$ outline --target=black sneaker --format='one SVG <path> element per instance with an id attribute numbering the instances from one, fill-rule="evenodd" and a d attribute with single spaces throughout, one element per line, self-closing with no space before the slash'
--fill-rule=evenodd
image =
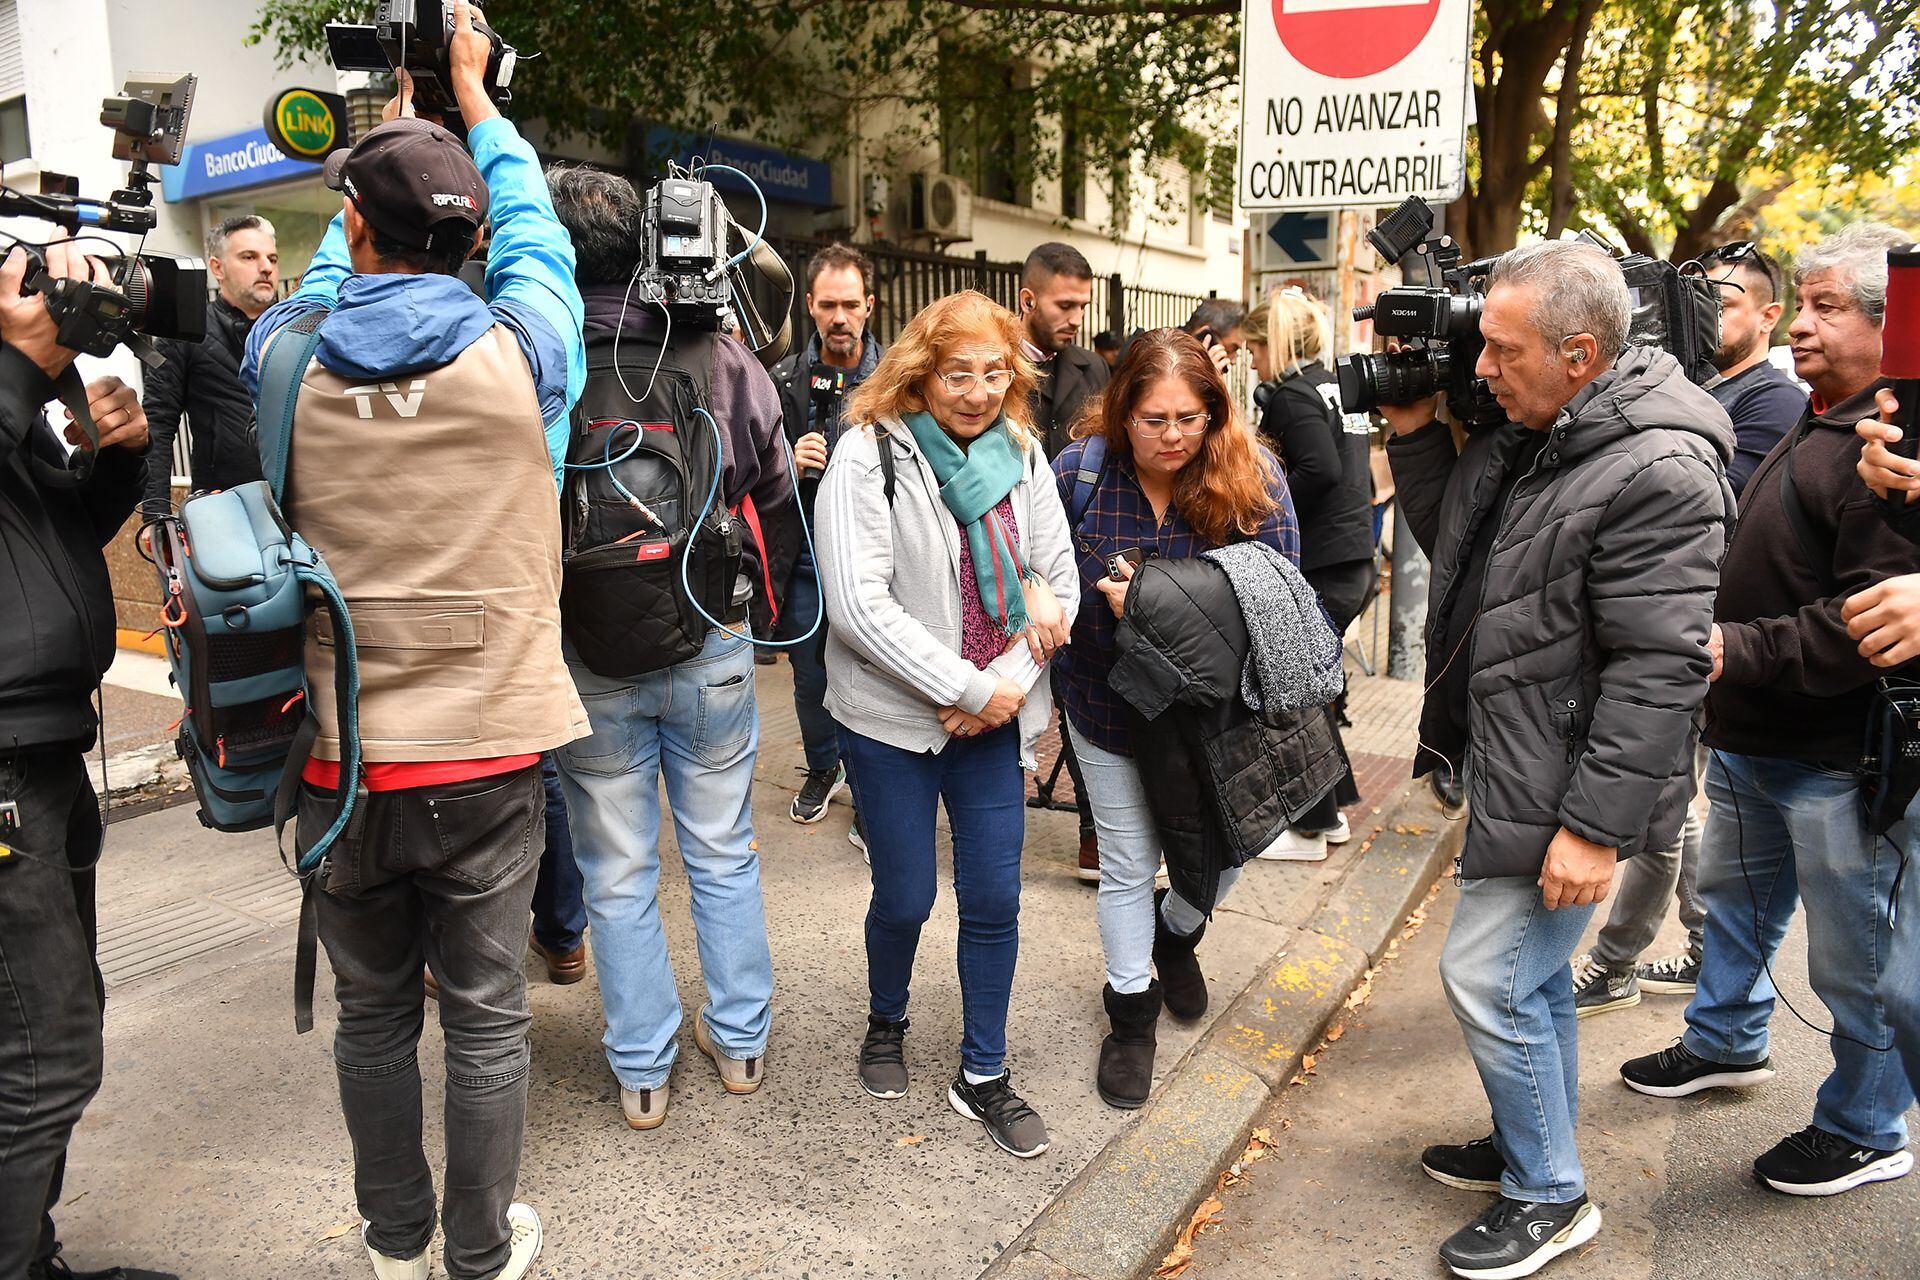
<path id="1" fill-rule="evenodd" d="M 1651 1096 L 1671 1098 L 1684 1097 L 1713 1087 L 1745 1088 L 1770 1080 L 1774 1075 L 1769 1057 L 1750 1065 L 1724 1064 L 1701 1058 L 1686 1048 L 1683 1042 L 1676 1040 L 1674 1044 L 1656 1053 L 1627 1061 L 1621 1065 L 1620 1072 L 1626 1084 L 1637 1091 Z"/>
<path id="2" fill-rule="evenodd" d="M 1700 965 L 1699 958 L 1689 953 L 1682 953 L 1636 966 L 1635 975 L 1642 990 L 1650 993 L 1692 995 L 1696 989 Z"/>
<path id="3" fill-rule="evenodd" d="M 1601 1228 L 1601 1213 L 1584 1194 L 1578 1200 L 1560 1205 L 1501 1199 L 1440 1246 L 1440 1256 L 1454 1274 L 1472 1280 L 1513 1280 L 1534 1274 L 1557 1257 L 1590 1242 Z"/>
<path id="4" fill-rule="evenodd" d="M 1633 971 L 1619 972 L 1600 966 L 1590 954 L 1582 954 L 1573 960 L 1572 971 L 1577 1018 L 1581 1018 L 1636 1005 L 1641 1002 L 1641 993 Z"/>
<path id="5" fill-rule="evenodd" d="M 837 762 L 832 768 L 824 770 L 807 770 L 805 782 L 793 801 L 790 810 L 790 816 L 796 823 L 809 824 L 817 822 L 823 818 L 832 799 L 845 786 L 846 774 L 844 762 Z"/>
<path id="6" fill-rule="evenodd" d="M 1049 1135 L 1042 1120 L 1011 1088 L 1010 1075 L 1004 1071 L 998 1078 L 977 1085 L 969 1083 L 962 1072 L 949 1088 L 948 1100 L 958 1114 L 981 1122 L 994 1142 L 1005 1151 L 1020 1158 L 1034 1158 L 1044 1153 L 1049 1147 Z"/>
<path id="7" fill-rule="evenodd" d="M 1457 771 L 1443 765 L 1427 774 L 1429 789 L 1441 807 L 1443 815 L 1448 821 L 1458 821 L 1465 816 L 1467 805 L 1464 782 Z"/>
<path id="8" fill-rule="evenodd" d="M 1812 1125 L 1786 1138 L 1754 1161 L 1755 1177 L 1765 1185 L 1787 1194 L 1812 1197 L 1837 1195 L 1871 1182 L 1887 1181 L 1906 1175 L 1914 1164 L 1908 1150 L 1882 1150 L 1861 1146 L 1822 1128 Z"/>
<path id="9" fill-rule="evenodd" d="M 859 1078 L 861 1086 L 869 1095 L 881 1100 L 894 1100 L 905 1096 L 908 1086 L 908 1073 L 904 1060 L 903 1037 L 910 1024 L 907 1019 L 891 1022 L 870 1013 L 868 1030 L 859 1053 Z"/>
<path id="10" fill-rule="evenodd" d="M 1421 1168 L 1427 1175 L 1444 1185 L 1466 1190 L 1498 1193 L 1506 1166 L 1492 1135 L 1463 1144 L 1429 1146 L 1421 1155 Z"/>

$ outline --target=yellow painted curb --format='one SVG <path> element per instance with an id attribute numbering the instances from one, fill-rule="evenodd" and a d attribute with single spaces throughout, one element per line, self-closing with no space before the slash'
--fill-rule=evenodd
<path id="1" fill-rule="evenodd" d="M 166 651 L 163 638 L 158 635 L 152 635 L 136 630 L 125 628 L 116 628 L 116 643 L 119 648 L 165 657 Z"/>

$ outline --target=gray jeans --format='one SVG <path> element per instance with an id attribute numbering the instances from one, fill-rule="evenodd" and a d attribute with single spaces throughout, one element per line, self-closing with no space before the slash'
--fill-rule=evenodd
<path id="1" fill-rule="evenodd" d="M 436 976 L 445 1046 L 445 1265 L 451 1280 L 477 1280 L 501 1270 L 511 1251 L 506 1212 L 516 1189 L 526 1113 L 529 1015 L 522 969 L 537 865 L 544 845 L 544 792 L 538 765 L 504 775 L 397 791 L 369 793 L 362 819 L 329 855 L 330 872 L 318 902 L 318 931 L 333 970 L 339 1010 L 334 1049 L 343 1112 L 354 1150 L 356 1199 L 372 1246 L 390 1257 L 411 1258 L 427 1247 L 435 1226 L 435 1192 L 422 1141 L 421 1077 L 416 1051 L 424 1020 L 423 962 Z M 324 831 L 332 813 L 332 794 L 302 788 L 300 830 Z"/>
<path id="2" fill-rule="evenodd" d="M 1690 805 L 1680 834 L 1670 846 L 1660 851 L 1645 850 L 1626 861 L 1611 911 L 1591 950 L 1595 961 L 1608 970 L 1622 973 L 1632 967 L 1655 939 L 1677 892 L 1680 918 L 1688 933 L 1688 951 L 1698 961 L 1707 911 L 1696 887 L 1703 821 Z M 1694 794 L 1698 795 L 1705 756 L 1702 752 L 1696 767 Z"/>

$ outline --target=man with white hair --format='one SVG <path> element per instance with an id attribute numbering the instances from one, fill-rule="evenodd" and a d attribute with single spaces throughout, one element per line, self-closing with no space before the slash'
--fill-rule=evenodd
<path id="1" fill-rule="evenodd" d="M 1592 1239 L 1601 1226 L 1576 1151 L 1576 1013 L 1569 960 L 1620 859 L 1672 842 L 1690 792 L 1694 713 L 1706 687 L 1712 603 L 1734 501 L 1723 475 L 1735 443 L 1728 415 L 1662 350 L 1627 346 L 1631 302 L 1618 265 L 1600 249 L 1576 242 L 1548 242 L 1509 252 L 1492 270 L 1479 326 L 1485 345 L 1476 367 L 1510 420 L 1470 431 L 1460 449 L 1429 403 L 1381 408 L 1396 435 L 1388 449 L 1400 502 L 1433 567 L 1426 646 L 1430 668 L 1420 739 L 1446 759 L 1464 759 L 1471 807 L 1458 871 L 1459 897 L 1441 964 L 1443 983 L 1492 1106 L 1492 1136 L 1426 1149 L 1421 1165 L 1436 1181 L 1501 1197 L 1440 1247 L 1441 1259 L 1461 1277 L 1523 1277 Z"/>
<path id="2" fill-rule="evenodd" d="M 1712 809 L 1700 852 L 1699 891 L 1707 909 L 1700 973 L 1683 1038 L 1672 1047 L 1622 1064 L 1626 1084 L 1654 1097 L 1682 1097 L 1708 1088 L 1747 1087 L 1772 1078 L 1767 1032 L 1775 995 L 1768 968 L 1800 899 L 1806 905 L 1810 983 L 1832 1018 L 1833 1070 L 1819 1086 L 1811 1123 L 1754 1160 L 1761 1183 L 1794 1196 L 1827 1196 L 1903 1175 L 1912 1167 L 1903 1115 L 1915 1096 L 1895 1054 L 1878 984 L 1893 940 L 1889 903 L 1901 866 L 1902 829 L 1879 839 L 1864 821 L 1861 757 L 1877 669 L 1848 634 L 1844 604 L 1879 581 L 1920 569 L 1920 552 L 1886 523 L 1856 473 L 1862 446 L 1855 425 L 1876 413 L 1889 249 L 1910 238 L 1882 224 L 1857 223 L 1800 253 L 1795 265 L 1798 313 L 1789 330 L 1796 371 L 1813 392 L 1799 423 L 1762 462 L 1745 490 L 1715 609 L 1706 740 L 1712 751 L 1705 785 Z"/>

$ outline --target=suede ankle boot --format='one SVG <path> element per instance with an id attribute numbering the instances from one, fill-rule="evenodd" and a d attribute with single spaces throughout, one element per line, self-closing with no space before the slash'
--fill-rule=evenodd
<path id="1" fill-rule="evenodd" d="M 1103 999 L 1112 1029 L 1102 1042 L 1097 1075 L 1097 1088 L 1102 1100 L 1119 1109 L 1137 1109 L 1145 1103 L 1152 1087 L 1157 1023 L 1162 1004 L 1161 984 L 1152 981 L 1144 992 L 1122 995 L 1109 984 L 1103 990 Z"/>
<path id="2" fill-rule="evenodd" d="M 1153 963 L 1163 992 L 1166 1012 L 1183 1021 L 1193 1021 L 1203 1016 L 1208 1007 L 1208 992 L 1205 978 L 1197 961 L 1195 950 L 1206 929 L 1204 922 L 1193 934 L 1184 937 L 1170 932 L 1162 915 L 1162 906 L 1168 890 L 1157 891 L 1154 900 L 1155 935 L 1152 954 Z"/>

